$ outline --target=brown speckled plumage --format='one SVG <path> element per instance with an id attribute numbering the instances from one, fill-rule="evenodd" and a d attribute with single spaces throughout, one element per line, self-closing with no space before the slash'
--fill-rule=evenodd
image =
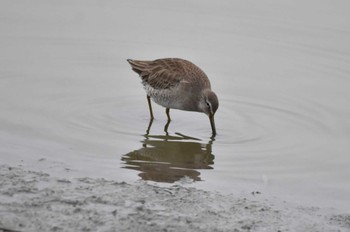
<path id="1" fill-rule="evenodd" d="M 214 115 L 218 107 L 218 99 L 214 92 L 212 92 L 210 82 L 206 74 L 198 67 L 191 62 L 183 59 L 175 58 L 165 58 L 151 61 L 132 60 L 130 59 L 127 60 L 130 64 L 132 68 L 140 77 L 147 93 L 148 99 L 151 98 L 158 104 L 164 106 L 167 110 L 168 119 L 170 120 L 169 111 L 170 108 L 191 111 L 204 112 L 209 116 L 214 134 L 215 134 Z M 149 103 L 151 118 L 153 118 L 152 108 L 149 100 Z"/>

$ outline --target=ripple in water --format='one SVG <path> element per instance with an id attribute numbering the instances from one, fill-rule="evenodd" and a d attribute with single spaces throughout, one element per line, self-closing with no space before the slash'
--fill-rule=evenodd
<path id="1" fill-rule="evenodd" d="M 326 124 L 318 119 L 321 115 L 329 114 L 315 104 L 304 100 L 280 98 L 274 98 L 274 100 L 264 101 L 260 99 L 253 99 L 237 98 L 232 101 L 224 97 L 221 104 L 223 109 L 219 119 L 226 129 L 221 129 L 220 137 L 217 142 L 223 145 L 230 145 L 234 144 L 239 145 L 249 143 L 249 146 L 243 146 L 251 152 L 255 152 L 278 151 L 299 148 L 305 146 L 304 142 L 308 136 L 317 136 L 328 133 L 330 130 Z"/>
<path id="2" fill-rule="evenodd" d="M 122 101 L 118 100 L 115 98 L 107 98 L 93 99 L 90 101 L 80 105 L 81 106 L 73 109 L 66 116 L 70 125 L 73 130 L 106 134 L 113 135 L 117 134 L 122 135 L 139 135 L 140 129 L 145 127 L 145 115 L 147 108 L 143 109 L 137 106 L 138 98 L 131 96 L 126 96 Z"/>

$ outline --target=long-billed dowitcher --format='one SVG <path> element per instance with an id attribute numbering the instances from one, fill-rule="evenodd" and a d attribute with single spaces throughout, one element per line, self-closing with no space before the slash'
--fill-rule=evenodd
<path id="1" fill-rule="evenodd" d="M 151 119 L 153 119 L 153 113 L 150 99 L 152 98 L 154 102 L 166 108 L 166 113 L 169 121 L 171 120 L 169 114 L 170 108 L 190 111 L 203 112 L 209 117 L 213 134 L 216 135 L 216 131 L 214 119 L 214 115 L 218 108 L 219 104 L 217 96 L 211 89 L 210 81 L 207 76 L 199 67 L 187 60 L 176 58 L 165 58 L 152 61 L 144 61 L 127 59 L 134 71 L 139 74 L 146 91 L 150 114 Z"/>

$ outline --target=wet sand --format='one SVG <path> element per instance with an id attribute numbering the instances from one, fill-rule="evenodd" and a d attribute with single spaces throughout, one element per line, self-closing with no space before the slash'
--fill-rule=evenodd
<path id="1" fill-rule="evenodd" d="M 251 199 L 200 190 L 176 184 L 168 187 L 161 187 L 141 181 L 133 184 L 93 178 L 59 178 L 53 177 L 46 173 L 27 170 L 21 167 L 13 167 L 5 165 L 0 165 L 0 231 L 161 231 L 350 231 L 350 215 L 333 213 L 316 207 L 305 207 L 265 198 L 262 192 L 252 192 Z"/>

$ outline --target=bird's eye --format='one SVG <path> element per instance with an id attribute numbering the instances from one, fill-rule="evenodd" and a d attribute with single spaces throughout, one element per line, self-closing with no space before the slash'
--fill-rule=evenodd
<path id="1" fill-rule="evenodd" d="M 210 108 L 210 103 L 208 102 L 206 102 L 208 108 Z"/>

